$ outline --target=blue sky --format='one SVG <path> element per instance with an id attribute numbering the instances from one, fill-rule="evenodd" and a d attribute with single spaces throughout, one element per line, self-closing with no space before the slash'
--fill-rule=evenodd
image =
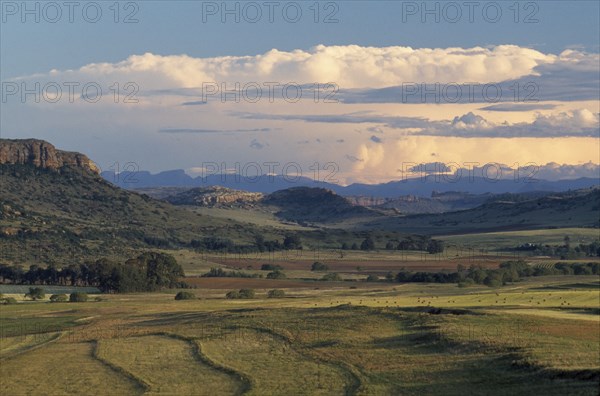
<path id="1" fill-rule="evenodd" d="M 598 171 L 599 135 L 600 1 L 526 1 L 437 2 L 373 1 L 273 2 L 271 10 L 266 2 L 226 2 L 227 9 L 239 9 L 239 23 L 231 13 L 222 22 L 223 2 L 181 1 L 121 1 L 116 12 L 115 1 L 78 2 L 71 21 L 65 2 L 1 2 L 0 77 L 3 83 L 1 137 L 46 139 L 61 148 L 85 152 L 103 168 L 130 162 L 153 172 L 181 167 L 191 173 L 201 170 L 206 162 L 224 161 L 228 170 L 238 162 L 293 161 L 308 169 L 313 163 L 337 163 L 341 183 L 397 180 L 402 163 L 465 162 L 516 164 L 535 163 L 557 178 L 595 175 Z M 292 104 L 279 92 L 273 100 L 231 102 L 216 94 L 206 99 L 205 87 L 253 83 L 263 87 L 270 82 L 301 84 L 304 98 Z M 39 102 L 14 90 L 24 86 L 76 83 L 80 86 L 92 82 L 104 90 L 101 100 L 90 103 L 77 91 L 73 101 L 47 94 Z M 308 87 L 315 82 L 336 88 L 322 93 L 336 97 L 335 103 L 308 100 L 315 92 Z M 455 101 L 448 97 L 458 86 L 476 91 Z M 490 85 L 503 93 L 494 101 L 480 87 Z M 435 86 L 439 90 L 431 96 L 426 93 Z M 136 103 L 125 100 L 130 93 Z"/>
<path id="2" fill-rule="evenodd" d="M 220 23 L 220 8 L 215 15 L 208 15 L 203 23 L 203 6 L 202 1 L 153 1 L 121 2 L 120 21 L 130 14 L 137 23 L 114 23 L 113 1 L 101 1 L 103 14 L 98 23 L 87 23 L 82 16 L 82 7 L 74 9 L 74 23 L 68 23 L 67 7 L 60 7 L 64 15 L 55 23 L 46 22 L 40 8 L 40 23 L 35 23 L 32 15 L 27 15 L 26 24 L 19 21 L 23 10 L 19 3 L 17 14 L 5 15 L 6 21 L 2 25 L 2 77 L 11 77 L 42 72 L 55 68 L 63 69 L 72 68 L 95 62 L 115 62 L 133 54 L 149 52 L 165 55 L 182 54 L 198 57 L 209 57 L 229 55 L 250 55 L 265 52 L 273 48 L 281 50 L 305 49 L 318 44 L 333 45 L 355 44 L 364 46 L 461 47 L 493 45 L 509 43 L 555 53 L 571 47 L 582 48 L 591 52 L 598 52 L 600 1 L 561 1 L 545 0 L 533 2 L 521 0 L 516 24 L 514 1 L 478 2 L 480 6 L 473 8 L 473 23 L 469 22 L 468 7 L 460 6 L 462 15 L 455 24 L 449 21 L 455 18 L 454 10 L 442 8 L 443 2 L 426 2 L 434 10 L 436 3 L 440 3 L 439 23 L 435 23 L 435 14 L 427 15 L 425 24 L 421 22 L 421 2 L 383 1 L 355 1 L 321 2 L 320 20 L 331 14 L 337 23 L 314 23 L 313 1 L 301 1 L 303 14 L 298 23 L 288 23 L 283 17 L 282 6 L 274 9 L 274 23 L 269 23 L 267 16 L 268 8 L 261 7 L 264 16 L 255 23 L 247 23 L 240 4 L 240 23 L 233 23 L 234 16 L 228 15 L 228 23 Z M 496 23 L 486 21 L 483 8 L 488 3 L 501 4 L 502 15 Z M 417 14 L 406 15 L 403 23 L 403 11 L 410 12 L 409 3 L 418 4 Z M 485 14 L 494 21 L 495 8 L 489 7 Z M 337 9 L 331 7 L 325 8 L 329 2 L 337 4 Z M 138 9 L 131 7 L 127 3 L 135 3 Z M 247 9 L 248 20 L 254 18 Z M 233 8 L 236 2 L 226 2 Z M 28 6 L 33 10 L 35 1 Z M 288 9 L 291 19 L 293 9 Z"/>

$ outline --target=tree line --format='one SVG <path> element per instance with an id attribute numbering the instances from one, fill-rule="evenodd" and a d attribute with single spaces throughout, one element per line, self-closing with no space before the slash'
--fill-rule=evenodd
<path id="1" fill-rule="evenodd" d="M 73 264 L 59 269 L 54 265 L 50 265 L 45 268 L 32 264 L 27 272 L 20 266 L 11 266 L 0 263 L 0 283 L 39 285 L 60 285 L 97 287 L 104 292 L 130 292 L 153 291 L 165 288 L 185 287 L 179 280 L 185 273 L 172 255 L 153 252 L 148 252 L 123 262 L 118 262 L 103 258 L 93 262 L 87 262 L 79 265 Z"/>
<path id="2" fill-rule="evenodd" d="M 524 251 L 529 252 L 533 255 L 538 255 L 559 257 L 562 259 L 573 259 L 585 257 L 600 257 L 600 240 L 597 240 L 589 244 L 580 243 L 579 245 L 573 246 L 569 236 L 564 236 L 564 245 L 555 246 L 530 243 L 520 245 L 513 249 L 516 251 Z"/>
<path id="3" fill-rule="evenodd" d="M 538 266 L 532 267 L 522 260 L 517 261 L 508 261 L 501 264 L 498 269 L 488 269 L 477 266 L 472 266 L 468 268 L 459 265 L 456 272 L 416 272 L 400 271 L 394 279 L 398 282 L 450 283 L 457 283 L 461 286 L 468 286 L 474 284 L 481 284 L 493 287 L 497 287 L 510 283 L 517 282 L 523 278 L 528 277 L 551 275 L 600 275 L 600 263 L 556 263 L 548 267 Z"/>

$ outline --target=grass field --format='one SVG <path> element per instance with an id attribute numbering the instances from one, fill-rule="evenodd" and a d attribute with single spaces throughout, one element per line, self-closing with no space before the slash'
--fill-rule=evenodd
<path id="1" fill-rule="evenodd" d="M 570 394 L 597 395 L 600 376 L 600 329 L 598 276 L 538 277 L 496 290 L 483 286 L 461 289 L 455 285 L 366 283 L 356 290 L 322 283 L 320 288 L 288 287 L 285 298 L 267 300 L 265 291 L 284 281 L 272 280 L 265 289 L 258 286 L 255 300 L 225 300 L 225 292 L 255 279 L 232 279 L 238 283 L 195 289 L 196 300 L 173 301 L 174 291 L 149 294 L 104 295 L 101 302 L 75 303 L 24 302 L 0 307 L 0 393 L 5 394 L 99 394 L 111 383 L 111 394 L 276 395 L 345 395 L 459 395 L 470 394 L 516 395 L 535 394 L 560 395 Z"/>
<path id="2" fill-rule="evenodd" d="M 544 229 L 521 231 L 497 232 L 443 236 L 437 237 L 453 245 L 470 246 L 476 248 L 486 248 L 493 246 L 496 248 L 509 248 L 528 243 L 555 245 L 562 245 L 564 242 L 564 237 L 569 236 L 573 245 L 584 244 L 590 243 L 600 238 L 600 230 L 597 228 L 560 228 L 556 229 Z"/>

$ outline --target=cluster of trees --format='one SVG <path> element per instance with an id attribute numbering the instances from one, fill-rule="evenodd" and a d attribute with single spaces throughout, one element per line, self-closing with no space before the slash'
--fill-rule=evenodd
<path id="1" fill-rule="evenodd" d="M 341 248 L 343 250 L 354 250 L 371 251 L 376 249 L 375 242 L 371 236 L 367 236 L 361 243 L 360 246 L 356 243 L 352 243 L 354 244 L 350 245 L 346 242 L 342 243 Z"/>
<path id="2" fill-rule="evenodd" d="M 281 298 L 285 297 L 285 293 L 283 290 L 279 289 L 273 289 L 268 292 L 267 295 L 268 298 Z"/>
<path id="3" fill-rule="evenodd" d="M 587 257 L 600 257 L 600 239 L 589 244 L 581 244 L 574 246 L 571 244 L 570 237 L 565 236 L 564 241 L 564 245 L 556 246 L 529 243 L 518 246 L 513 250 L 520 251 L 525 251 L 530 252 L 534 255 L 540 255 L 558 257 L 562 259 L 573 259 Z"/>
<path id="4" fill-rule="evenodd" d="M 557 263 L 551 266 L 537 266 L 533 267 L 521 260 L 518 261 L 509 261 L 502 263 L 498 269 L 488 269 L 477 266 L 472 266 L 467 269 L 459 265 L 457 272 L 413 272 L 401 271 L 396 276 L 396 281 L 401 282 L 451 283 L 457 283 L 461 286 L 466 286 L 474 284 L 483 284 L 492 287 L 496 287 L 510 283 L 516 282 L 525 277 L 552 275 L 596 275 L 600 274 L 600 263 L 576 263 L 572 264 L 562 263 Z"/>
<path id="5" fill-rule="evenodd" d="M 211 268 L 208 273 L 201 275 L 201 277 L 219 277 L 242 278 L 262 278 L 262 275 L 258 274 L 252 274 L 234 270 L 230 271 L 224 270 L 221 268 Z"/>
<path id="6" fill-rule="evenodd" d="M 0 265 L 0 282 L 5 283 L 39 285 L 56 285 L 89 286 L 97 287 L 104 292 L 128 292 L 153 291 L 165 288 L 186 287 L 178 279 L 184 276 L 183 270 L 172 255 L 153 252 L 148 252 L 122 263 L 104 259 L 77 265 L 71 265 L 59 269 L 53 265 L 43 268 L 36 265 L 31 265 L 28 271 L 24 271 L 22 267 L 16 266 Z"/>
<path id="7" fill-rule="evenodd" d="M 278 240 L 270 240 L 272 241 L 265 240 L 264 236 L 260 235 L 256 235 L 254 245 L 257 251 L 262 252 L 271 252 L 285 250 L 298 250 L 303 249 L 302 241 L 298 235 L 294 234 L 290 234 L 285 236 L 282 243 Z"/>
<path id="8" fill-rule="evenodd" d="M 385 248 L 387 250 L 403 250 L 426 251 L 431 254 L 443 253 L 445 247 L 443 241 L 432 239 L 427 236 L 409 236 L 400 241 L 396 240 L 390 240 L 386 243 Z M 341 250 L 354 250 L 371 251 L 376 249 L 375 242 L 371 236 L 367 236 L 360 244 L 354 243 L 351 245 L 345 242 L 341 246 Z"/>
<path id="9" fill-rule="evenodd" d="M 226 296 L 227 299 L 253 299 L 255 296 L 255 291 L 252 289 L 248 289 L 244 288 L 246 289 L 241 289 L 238 291 L 234 290 L 227 293 Z"/>
<path id="10" fill-rule="evenodd" d="M 266 271 L 272 271 L 283 270 L 283 267 L 279 265 L 275 264 L 262 264 L 261 266 L 261 270 Z"/>
<path id="11" fill-rule="evenodd" d="M 285 279 L 286 277 L 286 276 L 283 272 L 279 270 L 276 270 L 267 274 L 267 279 Z"/>
<path id="12" fill-rule="evenodd" d="M 275 252 L 275 251 L 303 249 L 302 241 L 298 235 L 294 234 L 289 234 L 284 237 L 283 241 L 277 240 L 266 240 L 263 235 L 257 235 L 253 244 L 243 245 L 235 244 L 231 239 L 213 236 L 205 237 L 199 240 L 192 240 L 189 245 L 195 249 L 202 251 L 213 251 L 233 253 Z"/>
<path id="13" fill-rule="evenodd" d="M 88 300 L 88 296 L 87 293 L 81 292 L 74 292 L 68 296 L 65 294 L 54 294 L 49 297 L 50 302 L 84 302 Z M 24 294 L 24 297 L 35 301 L 44 299 L 46 294 L 43 288 L 37 287 L 30 287 L 27 293 Z M 0 293 L 0 304 L 13 304 L 17 302 L 15 298 L 11 297 L 5 297 Z"/>
<path id="14" fill-rule="evenodd" d="M 314 262 L 311 267 L 311 271 L 326 271 L 329 269 L 327 265 L 320 262 Z"/>
<path id="15" fill-rule="evenodd" d="M 393 250 L 405 250 L 422 251 L 426 251 L 431 254 L 442 253 L 444 250 L 444 245 L 443 241 L 432 239 L 427 236 L 409 236 L 404 239 L 400 241 L 394 246 L 394 241 L 389 241 L 387 245 L 386 244 L 386 249 Z"/>
<path id="16" fill-rule="evenodd" d="M 341 276 L 337 273 L 327 273 L 329 274 L 325 274 L 321 279 L 321 280 L 326 281 L 341 281 L 343 280 Z"/>

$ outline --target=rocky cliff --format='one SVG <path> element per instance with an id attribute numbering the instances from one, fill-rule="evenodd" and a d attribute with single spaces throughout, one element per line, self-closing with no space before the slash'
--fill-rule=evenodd
<path id="1" fill-rule="evenodd" d="M 58 170 L 64 166 L 68 166 L 82 168 L 90 171 L 97 174 L 99 171 L 95 164 L 86 156 L 79 153 L 63 151 L 57 149 L 51 144 L 43 140 L 33 139 L 14 140 L 10 139 L 0 139 L 0 164 L 31 165 L 40 168 L 54 170 Z"/>
<path id="2" fill-rule="evenodd" d="M 194 188 L 166 198 L 166 200 L 175 205 L 190 205 L 214 207 L 215 206 L 240 206 L 244 207 L 253 205 L 263 198 L 263 194 L 234 190 L 218 186 L 212 186 L 204 188 Z"/>

